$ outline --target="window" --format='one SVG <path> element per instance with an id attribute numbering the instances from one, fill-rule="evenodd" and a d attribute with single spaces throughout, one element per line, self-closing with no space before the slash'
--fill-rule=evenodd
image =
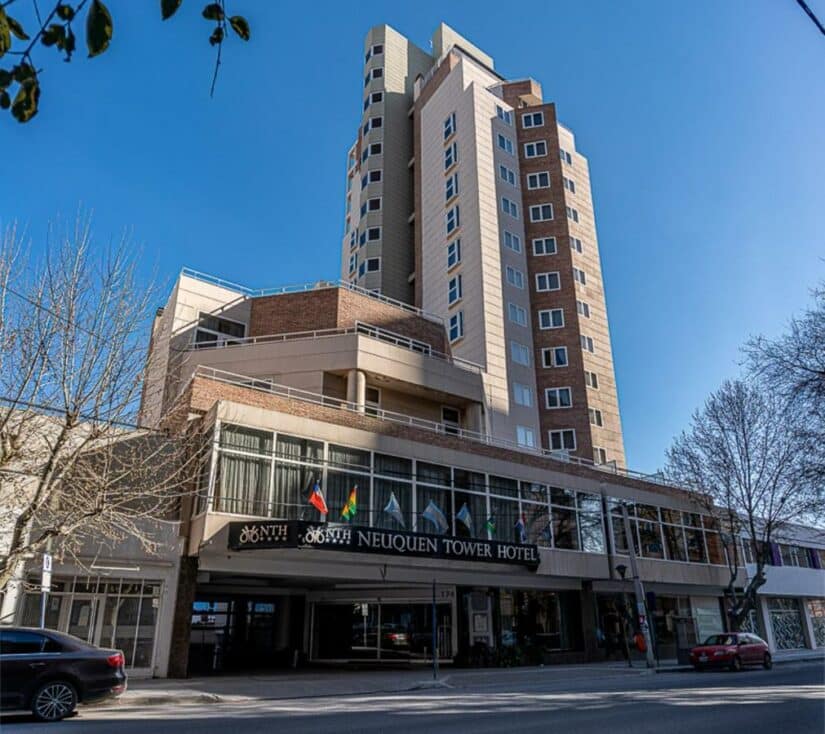
<path id="1" fill-rule="evenodd" d="M 499 133 L 497 139 L 498 147 L 508 153 L 512 155 L 513 153 L 513 145 L 512 140 L 503 135 Z"/>
<path id="2" fill-rule="evenodd" d="M 503 197 L 501 201 L 502 210 L 507 214 L 514 218 L 518 218 L 518 205 L 510 199 Z"/>
<path id="3" fill-rule="evenodd" d="M 531 222 L 538 222 L 552 220 L 553 218 L 553 207 L 551 203 L 535 205 L 530 206 L 530 218 Z"/>
<path id="4" fill-rule="evenodd" d="M 368 200 L 367 205 L 367 210 L 371 212 L 380 211 L 381 207 L 381 197 L 373 198 Z"/>
<path id="5" fill-rule="evenodd" d="M 567 217 L 574 222 L 579 223 L 579 216 L 578 211 L 574 208 L 570 207 L 566 207 Z"/>
<path id="6" fill-rule="evenodd" d="M 379 55 L 383 53 L 383 44 L 375 44 L 368 50 L 365 56 L 365 63 L 369 61 L 371 57 L 375 55 Z"/>
<path id="7" fill-rule="evenodd" d="M 527 311 L 522 307 L 512 303 L 508 303 L 508 310 L 510 321 L 522 326 L 527 326 Z"/>
<path id="8" fill-rule="evenodd" d="M 464 336 L 464 324 L 463 311 L 459 311 L 449 317 L 449 341 L 452 343 L 460 339 Z"/>
<path id="9" fill-rule="evenodd" d="M 604 448 L 594 446 L 593 450 L 594 454 L 594 462 L 597 464 L 603 464 L 607 463 L 607 457 L 606 452 Z"/>
<path id="10" fill-rule="evenodd" d="M 580 269 L 573 267 L 573 273 L 574 281 L 579 282 L 582 286 L 586 286 L 586 275 L 584 271 Z"/>
<path id="11" fill-rule="evenodd" d="M 577 300 L 576 302 L 577 310 L 578 314 L 586 318 L 590 318 L 590 308 L 588 303 L 581 301 Z"/>
<path id="12" fill-rule="evenodd" d="M 514 251 L 514 252 L 521 253 L 522 250 L 520 237 L 505 230 L 504 235 L 504 246 Z"/>
<path id="13" fill-rule="evenodd" d="M 522 271 L 510 266 L 506 266 L 505 271 L 507 282 L 520 289 L 524 289 L 524 275 Z"/>
<path id="14" fill-rule="evenodd" d="M 602 413 L 600 410 L 592 408 L 588 408 L 589 415 L 589 419 L 591 424 L 599 427 L 603 427 L 603 418 Z"/>
<path id="15" fill-rule="evenodd" d="M 568 365 L 567 348 L 562 346 L 560 347 L 542 348 L 542 363 L 544 368 L 564 367 Z"/>
<path id="16" fill-rule="evenodd" d="M 536 256 L 553 255 L 557 252 L 556 240 L 553 236 L 552 237 L 544 238 L 533 239 L 532 243 L 533 245 L 533 254 Z"/>
<path id="17" fill-rule="evenodd" d="M 44 652 L 58 652 L 62 650 L 61 646 L 46 636 L 33 631 L 23 630 L 5 629 L 0 632 L 0 654 L 7 655 L 29 655 Z"/>
<path id="18" fill-rule="evenodd" d="M 380 272 L 380 258 L 375 258 L 369 258 L 366 262 L 367 266 L 366 268 L 367 272 Z"/>
<path id="19" fill-rule="evenodd" d="M 541 310 L 538 312 L 539 318 L 539 325 L 540 329 L 547 329 L 562 328 L 564 325 L 563 308 Z"/>
<path id="20" fill-rule="evenodd" d="M 543 112 L 535 112 L 522 115 L 522 124 L 523 128 L 529 128 L 540 127 L 544 125 L 544 117 Z"/>
<path id="21" fill-rule="evenodd" d="M 448 304 L 452 305 L 461 299 L 463 295 L 462 278 L 461 273 L 448 280 Z"/>
<path id="22" fill-rule="evenodd" d="M 527 181 L 528 189 L 534 190 L 535 189 L 549 188 L 550 186 L 549 172 L 540 172 L 528 174 Z"/>
<path id="23" fill-rule="evenodd" d="M 445 200 L 448 201 L 459 193 L 458 180 L 458 173 L 456 172 L 447 178 L 445 182 Z"/>
<path id="24" fill-rule="evenodd" d="M 456 116 L 454 111 L 446 118 L 443 124 L 443 135 L 445 141 L 452 135 L 456 132 Z"/>
<path id="25" fill-rule="evenodd" d="M 592 337 L 581 335 L 580 338 L 582 349 L 591 353 L 594 353 L 594 343 Z"/>
<path id="26" fill-rule="evenodd" d="M 572 395 L 571 388 L 566 387 L 560 388 L 546 388 L 545 393 L 546 408 L 551 409 L 559 409 L 570 408 L 572 405 Z"/>
<path id="27" fill-rule="evenodd" d="M 450 242 L 447 246 L 447 269 L 450 270 L 461 262 L 461 242 L 459 238 Z"/>
<path id="28" fill-rule="evenodd" d="M 524 152 L 525 158 L 533 158 L 547 156 L 547 146 L 546 141 L 541 141 L 537 141 L 526 143 L 524 145 Z"/>
<path id="29" fill-rule="evenodd" d="M 446 232 L 448 235 L 458 228 L 460 224 L 460 217 L 459 206 L 457 205 L 447 211 L 445 216 Z"/>
<path id="30" fill-rule="evenodd" d="M 524 447 L 535 448 L 535 440 L 534 431 L 527 427 L 521 426 L 517 426 L 517 444 Z"/>
<path id="31" fill-rule="evenodd" d="M 246 324 L 200 312 L 198 322 L 198 327 L 195 331 L 194 342 L 196 346 L 201 345 L 205 347 L 239 343 L 235 340 L 244 338 L 246 334 Z"/>
<path id="32" fill-rule="evenodd" d="M 530 365 L 530 356 L 529 349 L 525 346 L 517 342 L 513 341 L 511 343 L 511 357 L 514 362 L 521 365 L 528 366 Z"/>
<path id="33" fill-rule="evenodd" d="M 368 125 L 370 130 L 383 127 L 383 116 L 376 116 L 369 119 Z"/>
<path id="34" fill-rule="evenodd" d="M 458 409 L 448 406 L 442 406 L 441 414 L 442 416 L 442 421 L 448 433 L 457 434 L 460 427 L 460 412 Z"/>
<path id="35" fill-rule="evenodd" d="M 497 117 L 503 121 L 506 125 L 512 125 L 512 112 L 503 108 L 499 105 L 496 105 L 496 111 Z"/>
<path id="36" fill-rule="evenodd" d="M 558 272 L 549 272 L 545 273 L 536 273 L 536 291 L 538 292 L 555 291 L 560 289 L 560 278 Z"/>
<path id="37" fill-rule="evenodd" d="M 575 429 L 549 430 L 550 448 L 554 451 L 572 451 L 576 449 Z"/>
<path id="38" fill-rule="evenodd" d="M 383 102 L 383 92 L 380 91 L 369 94 L 364 103 L 364 109 L 366 110 L 371 104 L 375 104 Z"/>
<path id="39" fill-rule="evenodd" d="M 560 149 L 560 157 L 563 162 L 569 165 L 572 165 L 572 159 L 571 154 L 563 149 Z"/>
<path id="40" fill-rule="evenodd" d="M 598 377 L 595 372 L 585 370 L 584 372 L 586 385 L 594 389 L 599 389 Z"/>
<path id="41" fill-rule="evenodd" d="M 377 67 L 368 72 L 365 78 L 365 86 L 368 86 L 372 80 L 378 79 L 383 77 L 383 68 Z"/>
<path id="42" fill-rule="evenodd" d="M 349 273 L 351 274 L 355 272 L 357 268 L 357 255 L 353 254 L 349 256 Z"/>
<path id="43" fill-rule="evenodd" d="M 500 178 L 510 185 L 515 187 L 517 185 L 516 180 L 516 176 L 514 172 L 505 165 L 500 165 L 499 170 Z"/>
<path id="44" fill-rule="evenodd" d="M 365 275 L 366 269 L 366 262 L 364 261 L 359 265 L 358 272 L 358 277 L 361 277 Z"/>
<path id="45" fill-rule="evenodd" d="M 458 150 L 457 143 L 454 142 L 444 149 L 444 169 L 447 170 L 449 169 L 458 162 Z"/>
<path id="46" fill-rule="evenodd" d="M 513 386 L 514 400 L 516 404 L 528 407 L 532 407 L 532 391 L 530 387 L 519 383 L 514 383 Z"/>
<path id="47" fill-rule="evenodd" d="M 365 389 L 365 413 L 372 415 L 376 415 L 380 409 L 380 390 L 379 388 L 367 386 Z"/>
<path id="48" fill-rule="evenodd" d="M 381 227 L 369 227 L 366 232 L 368 241 L 378 241 L 381 237 Z"/>
<path id="49" fill-rule="evenodd" d="M 379 170 L 371 170 L 369 173 L 369 183 L 376 183 L 381 182 L 382 178 L 382 172 L 379 168 Z"/>
<path id="50" fill-rule="evenodd" d="M 382 155 L 382 143 L 378 142 L 376 143 L 371 143 L 369 147 L 369 156 Z"/>
<path id="51" fill-rule="evenodd" d="M 570 242 L 571 249 L 581 254 L 583 252 L 583 248 L 581 240 L 577 238 L 571 237 Z"/>
<path id="52" fill-rule="evenodd" d="M 563 177 L 563 182 L 564 188 L 571 192 L 575 194 L 576 192 L 575 182 L 571 179 L 566 178 L 568 177 Z"/>

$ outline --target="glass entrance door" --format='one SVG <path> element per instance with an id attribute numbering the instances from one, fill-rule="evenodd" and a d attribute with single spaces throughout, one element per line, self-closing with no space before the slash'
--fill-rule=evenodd
<path id="1" fill-rule="evenodd" d="M 67 633 L 87 642 L 95 643 L 95 627 L 97 619 L 98 599 L 92 596 L 86 597 L 75 596 L 72 600 L 69 615 L 67 629 Z"/>

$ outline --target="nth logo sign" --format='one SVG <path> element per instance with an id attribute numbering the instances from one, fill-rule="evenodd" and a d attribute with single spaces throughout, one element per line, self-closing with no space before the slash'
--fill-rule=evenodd
<path id="1" fill-rule="evenodd" d="M 297 520 L 286 521 L 234 522 L 229 524 L 229 548 L 235 551 L 278 548 L 309 548 L 390 555 L 423 557 L 478 562 L 517 564 L 536 570 L 540 561 L 537 545 L 520 544 L 481 539 L 469 539 L 410 532 L 356 527 L 338 523 L 313 523 Z"/>

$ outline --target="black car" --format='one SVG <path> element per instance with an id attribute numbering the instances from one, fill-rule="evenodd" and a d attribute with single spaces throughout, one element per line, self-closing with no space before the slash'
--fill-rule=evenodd
<path id="1" fill-rule="evenodd" d="M 41 721 L 58 721 L 73 712 L 78 703 L 89 703 L 120 695 L 126 688 L 125 658 L 122 651 L 98 648 L 72 636 L 51 630 L 17 627 L 2 627 L 0 631 L 0 711 L 29 710 Z"/>

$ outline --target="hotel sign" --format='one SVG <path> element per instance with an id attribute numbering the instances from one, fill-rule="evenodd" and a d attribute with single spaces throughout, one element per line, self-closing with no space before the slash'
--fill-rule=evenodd
<path id="1" fill-rule="evenodd" d="M 356 526 L 336 523 L 315 523 L 296 520 L 230 522 L 228 548 L 236 551 L 281 548 L 302 548 L 383 554 L 387 555 L 523 565 L 535 571 L 539 564 L 538 547 L 532 544 L 521 544 L 481 539 L 462 538 Z"/>

